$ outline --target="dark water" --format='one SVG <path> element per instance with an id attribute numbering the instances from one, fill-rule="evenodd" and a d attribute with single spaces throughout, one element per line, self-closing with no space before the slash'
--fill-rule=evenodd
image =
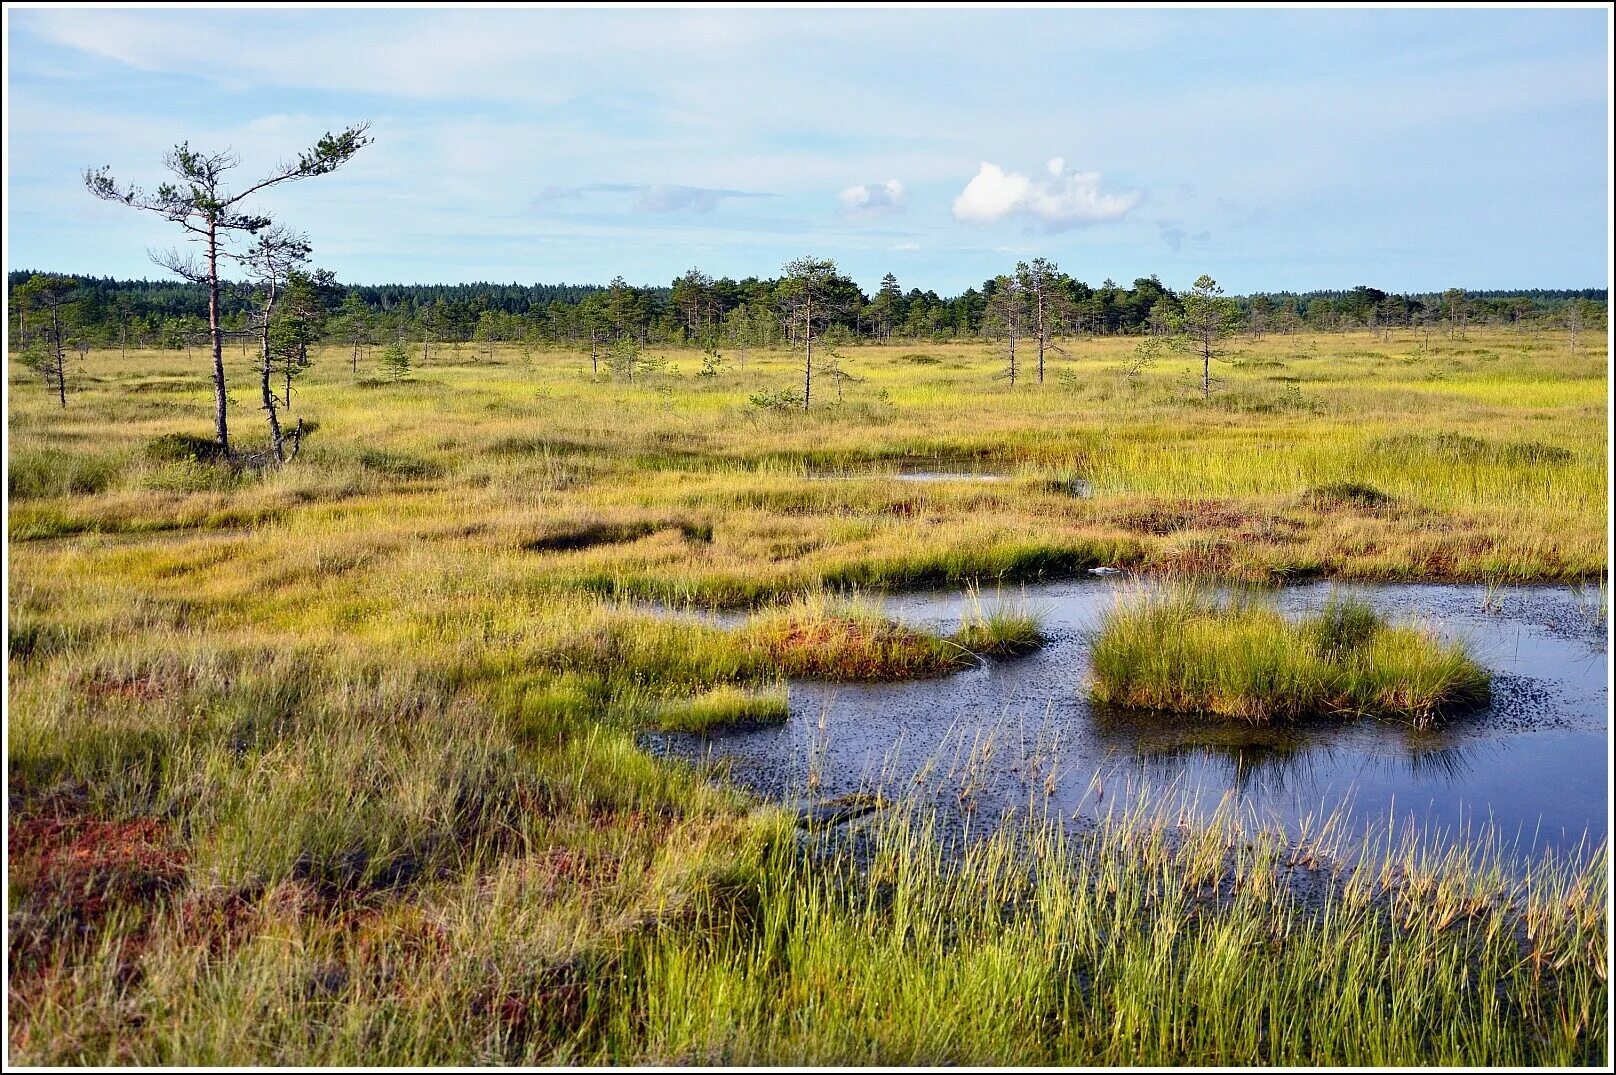
<path id="1" fill-rule="evenodd" d="M 1604 840 L 1608 807 L 1607 630 L 1595 596 L 1563 587 L 1520 587 L 1491 591 L 1476 586 L 1368 585 L 1345 586 L 1397 621 L 1420 623 L 1469 645 L 1474 656 L 1495 672 L 1492 707 L 1431 732 L 1367 719 L 1272 729 L 1098 710 L 1087 701 L 1088 633 L 1131 582 L 1085 580 L 982 593 L 981 604 L 1024 604 L 1040 615 L 1051 644 L 1029 657 L 994 661 L 945 679 L 881 685 L 790 684 L 792 717 L 784 725 L 714 735 L 656 737 L 651 747 L 692 759 L 727 758 L 732 779 L 766 795 L 793 800 L 873 790 L 919 797 L 957 815 L 981 818 L 1028 810 L 1076 818 L 1095 815 L 1123 796 L 1166 793 L 1209 808 L 1229 793 L 1257 821 L 1289 823 L 1343 809 L 1352 822 L 1409 822 L 1452 837 L 1484 825 L 1518 852 L 1574 851 Z M 884 602 L 890 616 L 913 624 L 953 629 L 974 598 L 962 592 L 894 596 Z M 1273 597 L 1282 611 L 1299 614 L 1322 603 L 1333 587 L 1322 584 L 1287 588 Z"/>

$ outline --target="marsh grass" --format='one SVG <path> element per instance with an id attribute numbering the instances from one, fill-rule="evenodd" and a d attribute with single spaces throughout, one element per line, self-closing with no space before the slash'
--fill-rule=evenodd
<path id="1" fill-rule="evenodd" d="M 1367 853 L 1328 818 L 1301 843 L 1276 831 L 1251 832 L 1228 805 L 1208 818 L 1193 818 L 1138 799 L 1109 812 L 1093 830 L 1076 837 L 1031 823 L 974 843 L 957 859 L 943 856 L 923 814 L 882 815 L 865 834 L 860 866 L 831 833 L 801 851 L 773 847 L 758 869 L 761 896 L 740 925 L 722 911 L 699 938 L 665 932 L 632 949 L 626 961 L 633 1002 L 604 1023 L 606 1052 L 617 1055 L 629 1041 L 660 1063 L 798 1062 L 826 1064 L 1374 1064 L 1417 1055 L 1434 1064 L 1485 1056 L 1541 1063 L 1603 1056 L 1603 866 L 1548 862 L 1538 877 L 1555 896 L 1545 899 L 1502 873 L 1486 851 L 1431 852 L 1409 833 L 1384 835 Z"/>
<path id="2" fill-rule="evenodd" d="M 970 587 L 967 592 L 966 606 L 959 629 L 951 636 L 954 642 L 976 654 L 1003 657 L 1021 656 L 1037 650 L 1045 643 L 1039 612 L 1027 606 L 1025 600 L 1018 603 L 1002 599 L 985 605 L 978 587 Z"/>
<path id="3" fill-rule="evenodd" d="M 1475 332 L 1499 360 L 1365 337 L 1267 338 L 1242 357 L 1285 362 L 1304 405 L 1239 367 L 1240 407 L 1203 407 L 1179 389 L 1181 369 L 1126 376 L 1130 340 L 1073 340 L 1062 378 L 1040 390 L 993 381 L 999 358 L 981 343 L 876 348 L 853 348 L 847 405 L 762 414 L 746 398 L 793 382 L 795 355 L 763 351 L 710 379 L 666 369 L 632 385 L 589 377 L 587 356 L 559 350 L 491 360 L 449 348 L 409 382 L 353 384 L 343 353 L 316 354 L 294 409 L 319 427 L 294 467 L 238 470 L 198 456 L 210 401 L 194 356 L 92 352 L 66 412 L 30 377 L 9 395 L 10 1057 L 23 1063 L 310 1064 L 773 1062 L 1592 1064 L 1607 1049 L 1603 853 L 1505 881 L 1486 863 L 1340 845 L 1380 865 L 1318 907 L 1281 894 L 1292 845 L 1173 817 L 1104 825 L 1080 838 L 1017 828 L 949 858 L 919 818 L 883 811 L 850 843 L 640 748 L 645 728 L 778 716 L 783 676 L 864 679 L 941 674 L 1031 644 L 1037 626 L 1013 605 L 967 616 L 954 638 L 892 623 L 852 592 L 1060 576 L 1103 564 L 1267 582 L 1306 573 L 1362 578 L 1593 580 L 1605 571 L 1604 348 Z M 889 472 L 917 459 L 959 459 L 1011 475 L 1005 482 L 812 481 L 806 467 Z M 636 608 L 642 600 L 757 610 L 728 627 Z M 1303 492 L 1347 481 L 1383 491 L 1389 503 L 1306 502 Z M 1386 450 L 1385 438 L 1448 432 L 1485 442 L 1423 442 Z M 231 415 L 246 451 L 261 417 L 246 400 Z M 1329 637 L 1352 641 L 1346 615 Z"/>
<path id="4" fill-rule="evenodd" d="M 651 724 L 657 731 L 671 732 L 702 733 L 724 728 L 780 723 L 789 717 L 789 700 L 784 690 L 757 691 L 727 685 L 717 687 L 690 698 L 666 702 L 657 709 Z"/>
<path id="5" fill-rule="evenodd" d="M 675 824 L 652 842 L 613 830 L 590 842 L 532 848 L 464 879 L 418 886 L 409 899 L 332 903 L 293 881 L 254 891 L 172 888 L 132 919 L 129 907 L 64 952 L 73 971 L 28 978 L 14 1056 L 27 1061 L 430 1063 L 465 1058 L 513 1063 L 811 1064 L 1592 1065 L 1605 1056 L 1605 874 L 1602 854 L 1584 863 L 1547 859 L 1526 880 L 1501 868 L 1488 838 L 1436 851 L 1411 830 L 1355 840 L 1335 818 L 1300 834 L 1251 829 L 1230 806 L 1196 817 L 1141 798 L 1124 802 L 1077 835 L 1029 821 L 944 855 L 925 815 L 903 810 L 872 814 L 855 832 L 829 825 L 794 834 L 789 819 L 767 811 L 728 829 Z M 160 1003 L 161 1023 L 131 1013 Z"/>
<path id="6" fill-rule="evenodd" d="M 1252 596 L 1236 596 L 1221 600 L 1191 585 L 1179 584 L 1158 593 L 1139 593 L 1121 602 L 1107 616 L 1094 639 L 1091 693 L 1096 701 L 1127 708 L 1209 714 L 1257 722 L 1329 716 L 1371 716 L 1427 725 L 1446 715 L 1484 705 L 1489 696 L 1489 675 L 1456 643 L 1443 642 L 1421 629 L 1389 625 L 1366 602 L 1333 595 L 1319 612 L 1294 623 Z"/>

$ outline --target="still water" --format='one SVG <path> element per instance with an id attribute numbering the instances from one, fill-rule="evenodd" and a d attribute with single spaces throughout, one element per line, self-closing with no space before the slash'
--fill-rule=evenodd
<path id="1" fill-rule="evenodd" d="M 1304 817 L 1342 811 L 1354 822 L 1408 822 L 1451 837 L 1490 824 L 1492 835 L 1522 853 L 1553 849 L 1576 852 L 1604 841 L 1608 808 L 1607 634 L 1596 595 L 1565 587 L 1485 588 L 1412 584 L 1289 587 L 1272 598 L 1287 615 L 1317 608 L 1334 589 L 1358 594 L 1395 621 L 1421 624 L 1465 644 L 1494 674 L 1492 706 L 1433 731 L 1366 719 L 1269 728 L 1099 709 L 1087 701 L 1088 639 L 1107 609 L 1139 584 L 1095 579 L 983 591 L 910 594 L 884 599 L 888 615 L 914 625 L 952 631 L 973 600 L 1027 607 L 1040 615 L 1049 645 L 1027 657 L 991 661 L 951 677 L 898 684 L 850 685 L 792 682 L 790 719 L 782 725 L 701 736 L 655 736 L 649 747 L 693 760 L 725 759 L 730 778 L 766 796 L 800 802 L 866 791 L 913 796 L 958 817 L 989 818 L 1031 810 L 1073 819 L 1096 816 L 1123 796 L 1159 794 L 1209 807 L 1228 795 L 1258 822 L 1294 824 Z"/>

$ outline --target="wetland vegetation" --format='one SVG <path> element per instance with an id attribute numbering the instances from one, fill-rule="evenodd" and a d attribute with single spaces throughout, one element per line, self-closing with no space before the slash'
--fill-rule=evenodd
<path id="1" fill-rule="evenodd" d="M 1100 826 L 1086 837 L 998 835 L 957 860 L 881 811 L 850 836 L 795 836 L 790 814 L 637 745 L 644 729 L 693 731 L 782 720 L 788 679 L 869 680 L 942 675 L 1039 644 L 1038 610 L 981 603 L 955 634 L 894 623 L 852 591 L 1058 577 L 1099 565 L 1269 583 L 1297 577 L 1590 580 L 1604 571 L 1604 352 L 1554 334 L 1475 329 L 1462 342 L 1360 334 L 1252 339 L 1209 404 L 1177 368 L 1130 374 L 1131 340 L 1080 339 L 1043 388 L 996 383 L 988 344 L 928 344 L 946 362 L 918 367 L 900 346 L 850 348 L 857 387 L 803 414 L 756 408 L 748 396 L 790 377 L 792 354 L 761 351 L 715 377 L 697 375 L 699 352 L 671 350 L 658 373 L 597 377 L 576 350 L 448 349 L 399 380 L 356 378 L 339 349 L 317 352 L 294 400 L 311 433 L 295 465 L 251 468 L 177 446 L 207 415 L 208 382 L 177 352 L 91 352 L 67 409 L 29 374 L 13 373 L 10 421 L 10 729 L 12 1056 L 37 1062 L 687 1061 L 1364 1062 L 1585 1062 L 1604 1053 L 1604 881 L 1600 857 L 1562 860 L 1517 883 L 1464 856 L 1433 862 L 1390 850 L 1370 871 L 1345 870 L 1306 908 L 1284 880 L 1309 841 L 1243 844 L 1215 820 Z M 896 462 L 963 460 L 1004 480 L 894 481 Z M 1333 623 L 1380 653 L 1412 641 L 1342 605 Z M 727 625 L 650 610 L 645 601 L 759 610 Z M 1307 625 L 1280 652 L 1327 641 Z"/>
<path id="2" fill-rule="evenodd" d="M 1443 641 L 1415 627 L 1389 625 L 1369 604 L 1352 597 L 1333 596 L 1318 612 L 1294 623 L 1250 596 L 1221 601 L 1185 585 L 1161 594 L 1142 593 L 1109 614 L 1093 643 L 1093 695 L 1097 702 L 1136 709 L 1209 714 L 1257 722 L 1292 719 L 1365 716 L 1430 724 L 1449 714 L 1477 709 L 1489 700 L 1489 674 L 1470 657 L 1462 643 Z"/>
<path id="3" fill-rule="evenodd" d="M 715 10 L 185 9 L 6 6 L 7 1065 L 410 1068 L 495 1066 L 1610 1067 L 1608 11 L 1478 11 Z M 309 142 L 310 116 L 346 123 Z"/>

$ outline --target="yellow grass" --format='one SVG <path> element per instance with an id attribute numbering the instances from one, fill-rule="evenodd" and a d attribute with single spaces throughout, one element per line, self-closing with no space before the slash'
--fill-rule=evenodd
<path id="1" fill-rule="evenodd" d="M 919 343 L 846 348 L 844 402 L 823 382 L 810 414 L 763 412 L 747 398 L 794 383 L 795 355 L 732 352 L 718 377 L 700 378 L 697 353 L 669 352 L 673 372 L 626 384 L 590 378 L 586 354 L 439 349 L 402 384 L 354 379 L 339 348 L 318 355 L 291 413 L 318 424 L 299 460 L 279 472 L 235 473 L 154 450 L 158 437 L 210 433 L 211 396 L 201 354 L 96 352 L 71 373 L 65 411 L 20 367 L 9 370 L 10 754 L 14 858 L 12 1056 L 32 1062 L 444 1062 L 788 1058 L 801 1032 L 756 1015 L 747 1039 L 671 1030 L 664 1048 L 636 1013 L 692 1020 L 715 1008 L 781 916 L 805 945 L 846 916 L 813 910 L 827 894 L 802 881 L 782 819 L 640 750 L 636 730 L 780 716 L 782 674 L 935 674 L 967 652 L 1036 645 L 1036 625 L 1018 616 L 967 623 L 955 638 L 895 632 L 837 592 L 1057 574 L 1108 564 L 1275 581 L 1316 573 L 1363 578 L 1572 579 L 1604 575 L 1606 354 L 1586 333 L 1574 359 L 1563 335 L 1472 331 L 1469 341 L 1322 335 L 1244 342 L 1211 406 L 1198 402 L 1186 365 L 1167 363 L 1129 382 L 1130 340 L 1071 340 L 1046 385 L 1004 385 L 988 345 Z M 813 1055 L 864 1059 L 1420 1061 L 1421 1048 L 1393 1036 L 1364 1052 L 1253 1052 L 1228 1047 L 1108 1049 L 1089 1037 L 1018 1035 L 1019 1051 L 953 1009 L 931 1033 L 924 983 L 948 981 L 945 955 L 892 985 L 910 999 L 907 1029 L 936 1052 L 836 1046 L 873 1040 L 865 1014 L 827 1022 Z M 1456 988 L 1435 1015 L 1485 1033 L 1440 1052 L 1454 1061 L 1583 1061 L 1603 1049 L 1584 1032 L 1602 953 L 1575 957 L 1577 987 L 1535 984 L 1499 943 L 1496 959 L 1554 1047 L 1470 1012 L 1476 991 Z M 990 965 L 1009 917 L 971 940 L 984 964 L 974 983 L 1014 1009 L 1042 988 Z M 1017 967 L 1057 975 L 1078 919 L 1004 948 Z M 734 630 L 642 607 L 641 598 L 673 605 L 773 605 Z M 243 356 L 231 353 L 234 435 L 243 447 L 263 443 Z M 907 927 L 872 918 L 860 968 L 898 967 Z M 900 482 L 898 470 L 925 460 L 935 469 L 997 470 L 1002 481 Z M 1579 901 L 1553 891 L 1532 897 L 1555 922 L 1582 914 Z M 84 900 L 76 863 L 94 862 L 108 899 Z M 1139 981 L 1180 980 L 1165 949 Z M 893 907 L 940 907 L 941 880 Z M 699 988 L 674 963 L 707 950 Z M 1603 948 L 1603 930 L 1577 925 L 1576 950 Z M 1106 984 L 1150 1010 L 1172 1014 L 1123 981 Z M 793 987 L 833 999 L 818 969 Z M 833 666 L 804 644 L 835 639 Z M 853 969 L 831 951 L 805 967 Z M 635 959 L 665 967 L 626 978 Z M 597 1012 L 582 997 L 617 997 Z"/>

